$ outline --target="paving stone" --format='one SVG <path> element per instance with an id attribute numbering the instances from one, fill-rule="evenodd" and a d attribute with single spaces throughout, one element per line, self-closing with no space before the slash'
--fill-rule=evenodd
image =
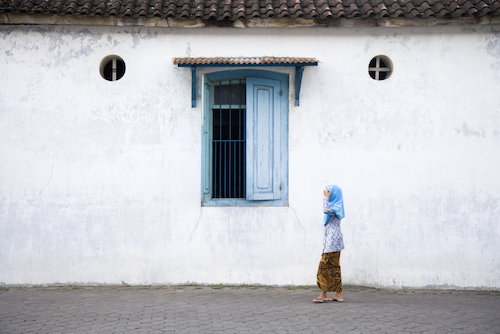
<path id="1" fill-rule="evenodd" d="M 132 333 L 195 333 L 200 334 L 229 333 L 246 333 L 259 334 L 282 333 L 304 334 L 313 333 L 459 333 L 469 334 L 478 333 L 491 334 L 500 332 L 500 292 L 450 291 L 432 291 L 418 290 L 407 292 L 354 287 L 345 290 L 345 302 L 316 304 L 311 301 L 320 292 L 314 289 L 299 289 L 291 290 L 275 287 L 261 287 L 257 289 L 226 287 L 219 289 L 204 286 L 194 287 L 181 287 L 152 288 L 130 287 L 86 287 L 75 290 L 67 288 L 16 288 L 0 291 L 0 333 L 5 334 L 49 333 L 53 334 Z"/>

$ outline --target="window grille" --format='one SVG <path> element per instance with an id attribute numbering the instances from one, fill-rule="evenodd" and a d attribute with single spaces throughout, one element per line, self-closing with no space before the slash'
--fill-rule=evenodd
<path id="1" fill-rule="evenodd" d="M 101 64 L 101 76 L 105 79 L 109 81 L 116 81 L 122 78 L 125 73 L 125 65 L 124 60 L 117 56 L 109 56 L 104 59 Z"/>
<path id="2" fill-rule="evenodd" d="M 387 79 L 391 75 L 392 69 L 391 63 L 389 59 L 383 56 L 376 56 L 370 61 L 369 66 L 369 75 L 375 80 L 383 80 Z"/>
<path id="3" fill-rule="evenodd" d="M 246 116 L 246 85 L 244 79 L 214 82 L 214 89 L 212 113 L 213 117 L 213 138 L 212 142 L 213 156 L 212 162 L 213 166 L 212 184 L 213 198 L 245 198 L 246 158 L 246 142 L 245 138 Z"/>

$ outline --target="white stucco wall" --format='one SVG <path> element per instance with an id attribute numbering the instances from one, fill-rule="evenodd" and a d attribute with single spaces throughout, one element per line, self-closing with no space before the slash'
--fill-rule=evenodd
<path id="1" fill-rule="evenodd" d="M 346 248 L 340 257 L 344 284 L 396 287 L 500 288 L 500 26 L 479 26 L 402 28 L 195 29 L 56 26 L 0 26 L 0 284 L 112 284 L 217 283 L 287 285 L 314 285 L 322 246 L 322 187 L 333 182 L 344 189 L 346 216 L 342 223 Z M 172 65 L 172 57 L 273 56 L 312 57 L 321 61 L 318 67 L 305 68 L 299 108 L 294 106 L 294 68 L 275 68 L 290 75 L 289 130 L 289 206 L 276 208 L 200 208 L 201 104 L 199 86 L 197 108 L 190 108 L 191 70 Z M 100 60 L 114 53 L 126 61 L 126 75 L 116 83 L 103 80 L 99 73 Z M 388 55 L 395 66 L 390 80 L 377 82 L 368 77 L 367 66 L 375 55 Z"/>

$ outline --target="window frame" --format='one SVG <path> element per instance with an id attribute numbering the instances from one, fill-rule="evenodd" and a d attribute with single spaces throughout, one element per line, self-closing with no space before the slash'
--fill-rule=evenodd
<path id="1" fill-rule="evenodd" d="M 288 121 L 289 89 L 289 75 L 285 73 L 260 70 L 246 69 L 239 70 L 230 70 L 214 72 L 202 74 L 201 96 L 202 106 L 202 154 L 201 197 L 201 205 L 206 207 L 235 206 L 244 206 L 248 207 L 265 206 L 288 206 Z M 248 199 L 249 195 L 247 190 L 247 198 L 211 198 L 209 195 L 212 186 L 211 163 L 212 152 L 211 151 L 212 143 L 211 139 L 212 123 L 213 86 L 210 83 L 214 81 L 239 79 L 240 78 L 250 78 L 267 79 L 279 81 L 279 96 L 280 102 L 279 109 L 279 150 L 277 159 L 279 159 L 279 199 L 268 199 L 262 200 Z M 250 97 L 247 94 L 247 106 Z M 276 136 L 275 129 L 272 133 Z M 246 132 L 248 141 L 248 130 Z M 247 166 L 251 162 L 247 161 Z M 247 141 L 247 147 L 250 145 Z"/>
<path id="2" fill-rule="evenodd" d="M 113 82 L 120 80 L 125 75 L 126 69 L 126 65 L 123 59 L 116 55 L 111 55 L 106 57 L 101 61 L 100 68 L 100 73 L 103 79 L 108 81 Z M 110 76 L 108 77 L 106 73 L 108 65 L 110 66 Z M 119 72 L 119 66 L 123 68 Z M 121 65 L 118 64 L 120 61 Z"/>
<path id="3" fill-rule="evenodd" d="M 391 60 L 387 56 L 379 55 L 372 58 L 369 63 L 368 68 L 368 73 L 371 78 L 376 81 L 383 81 L 388 79 L 391 77 L 393 70 L 393 65 Z M 380 78 L 380 73 L 385 73 L 384 78 Z M 371 62 L 375 61 L 375 67 L 371 66 Z M 371 75 L 373 71 L 374 76 Z M 381 66 L 383 62 L 384 66 Z"/>

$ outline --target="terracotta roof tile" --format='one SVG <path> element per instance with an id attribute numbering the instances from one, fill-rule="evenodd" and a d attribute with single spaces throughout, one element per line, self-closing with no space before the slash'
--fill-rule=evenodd
<path id="1" fill-rule="evenodd" d="M 207 58 L 202 57 L 198 58 L 173 58 L 173 64 L 178 65 L 222 65 L 220 64 L 229 65 L 267 65 L 274 64 L 278 65 L 289 64 L 317 64 L 318 60 L 311 58 L 282 57 L 215 57 Z"/>
<path id="2" fill-rule="evenodd" d="M 299 18 L 309 19 L 368 18 L 426 18 L 467 17 L 500 16 L 500 0 L 191 0 L 41 0 L 0 0 L 0 13 L 50 14 L 90 16 L 145 17 L 153 17 L 183 19 L 196 19 L 220 21 L 233 21 L 238 19 Z"/>

